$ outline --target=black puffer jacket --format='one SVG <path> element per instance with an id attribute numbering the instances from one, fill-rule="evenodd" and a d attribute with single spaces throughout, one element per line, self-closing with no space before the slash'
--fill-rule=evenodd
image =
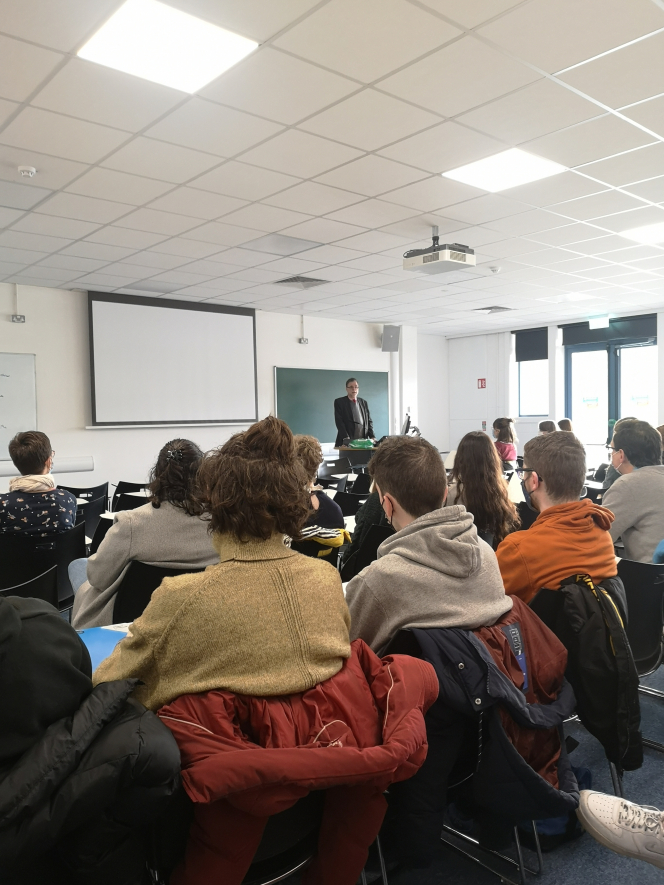
<path id="1" fill-rule="evenodd" d="M 179 751 L 170 731 L 150 712 L 129 697 L 137 680 L 126 680 L 102 684 L 91 690 L 89 655 L 77 634 L 50 605 L 36 599 L 0 598 L 0 690 L 8 706 L 0 722 L 0 864 L 2 885 L 69 882 L 78 885 L 132 885 L 142 881 L 144 862 L 141 846 L 142 829 L 153 820 L 180 785 Z"/>

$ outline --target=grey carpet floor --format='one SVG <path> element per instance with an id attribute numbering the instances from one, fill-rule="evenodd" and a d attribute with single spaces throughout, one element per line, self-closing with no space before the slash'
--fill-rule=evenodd
<path id="1" fill-rule="evenodd" d="M 664 885 L 664 872 L 644 862 L 624 858 L 608 850 L 585 833 L 581 838 L 544 855 L 544 871 L 540 877 L 528 876 L 529 881 L 543 885 L 570 885 L 577 883 L 588 885 Z M 393 872 L 389 876 L 389 885 L 498 885 L 500 878 L 441 844 L 437 857 L 427 870 Z M 646 748 L 643 768 L 624 775 L 624 796 L 631 801 L 664 809 L 664 754 Z M 585 766 L 591 769 L 593 776 L 593 789 L 613 793 L 609 768 L 600 744 L 577 722 L 566 725 L 566 732 L 579 740 L 579 746 L 572 752 L 571 761 L 576 766 Z M 664 743 L 664 700 L 641 695 L 642 731 L 645 736 Z M 644 684 L 664 690 L 664 666 L 655 675 L 643 680 Z M 495 868 L 513 877 L 507 866 L 498 861 Z M 536 860 L 535 855 L 525 849 L 526 861 L 533 865 Z M 298 876 L 289 880 L 289 885 L 298 885 Z"/>

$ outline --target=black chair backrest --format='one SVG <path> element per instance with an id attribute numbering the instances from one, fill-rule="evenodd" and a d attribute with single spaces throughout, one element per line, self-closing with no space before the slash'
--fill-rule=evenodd
<path id="1" fill-rule="evenodd" d="M 328 476 L 334 474 L 347 474 L 351 472 L 351 467 L 348 458 L 337 458 L 339 459 L 325 461 L 319 468 L 319 476 Z"/>
<path id="2" fill-rule="evenodd" d="M 628 619 L 626 630 L 632 652 L 639 675 L 645 675 L 659 667 L 664 653 L 663 636 L 664 614 L 663 604 L 664 596 L 664 564 L 645 563 L 622 559 L 618 562 L 618 574 L 623 582 L 627 599 Z"/>
<path id="3" fill-rule="evenodd" d="M 107 497 L 104 494 L 96 499 L 91 499 L 84 509 L 85 531 L 86 536 L 91 539 L 93 538 L 101 517 L 101 514 L 106 511 L 107 505 Z"/>
<path id="4" fill-rule="evenodd" d="M 590 500 L 596 503 L 600 504 L 602 500 L 603 496 L 605 490 L 596 488 L 589 486 L 584 486 L 585 496 L 582 492 L 581 498 L 586 497 Z"/>
<path id="5" fill-rule="evenodd" d="M 16 596 L 24 598 L 36 598 L 47 602 L 58 609 L 57 569 L 57 565 L 53 565 L 46 571 L 42 574 L 35 577 L 30 580 L 16 586 L 6 588 L 0 591 L 0 596 Z"/>
<path id="6" fill-rule="evenodd" d="M 494 533 L 487 531 L 477 531 L 478 537 L 484 541 L 488 544 L 493 548 L 494 538 Z"/>
<path id="7" fill-rule="evenodd" d="M 91 500 L 95 500 L 102 496 L 108 499 L 108 489 L 109 483 L 107 482 L 97 486 L 85 488 L 62 486 L 59 487 L 68 491 L 78 498 L 87 498 Z"/>
<path id="8" fill-rule="evenodd" d="M 321 560 L 330 564 L 336 568 L 338 564 L 340 547 L 330 547 L 312 540 L 303 540 L 305 541 L 292 542 L 291 547 L 298 552 L 313 558 L 320 558 Z M 326 556 L 318 556 L 322 551 L 327 551 Z"/>
<path id="9" fill-rule="evenodd" d="M 141 615 L 149 603 L 152 593 L 158 588 L 165 577 L 170 577 L 201 572 L 204 568 L 173 568 L 150 565 L 137 561 L 132 561 L 116 594 L 113 613 L 113 623 L 130 623 Z"/>
<path id="10" fill-rule="evenodd" d="M 90 547 L 90 555 L 95 554 L 98 550 L 107 533 L 113 524 L 113 519 L 105 517 L 100 517 L 93 535 L 88 535 L 92 540 Z"/>
<path id="11" fill-rule="evenodd" d="M 117 509 L 115 505 L 120 495 L 127 492 L 131 492 L 140 491 L 146 488 L 148 484 L 144 483 L 140 484 L 122 481 L 120 481 L 115 485 L 111 505 L 111 510 L 114 511 Z"/>
<path id="12" fill-rule="evenodd" d="M 148 498 L 133 494 L 123 493 L 113 500 L 115 500 L 114 512 L 117 512 L 136 509 L 148 503 Z"/>
<path id="13" fill-rule="evenodd" d="M 539 514 L 533 510 L 524 501 L 517 504 L 517 510 L 521 521 L 520 530 L 527 530 L 536 520 Z"/>
<path id="14" fill-rule="evenodd" d="M 343 516 L 355 516 L 361 505 L 365 501 L 367 496 L 354 495 L 354 494 L 343 491 L 337 491 L 333 500 L 340 506 Z"/>
<path id="15" fill-rule="evenodd" d="M 390 525 L 372 525 L 367 532 L 358 551 L 357 556 L 355 574 L 357 574 L 377 559 L 377 555 L 378 547 L 388 538 L 394 533 L 394 528 Z"/>
<path id="16" fill-rule="evenodd" d="M 371 487 L 372 480 L 370 474 L 363 473 L 358 475 L 352 486 L 352 494 L 359 494 L 368 495 Z"/>

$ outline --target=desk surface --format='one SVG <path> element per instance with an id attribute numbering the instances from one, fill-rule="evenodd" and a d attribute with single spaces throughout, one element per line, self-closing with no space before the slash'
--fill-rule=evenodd
<path id="1" fill-rule="evenodd" d="M 88 649 L 91 659 L 93 672 L 98 667 L 101 662 L 111 654 L 115 647 L 127 634 L 129 625 L 127 624 L 119 624 L 105 627 L 99 627 L 89 628 L 78 632 L 82 640 Z"/>

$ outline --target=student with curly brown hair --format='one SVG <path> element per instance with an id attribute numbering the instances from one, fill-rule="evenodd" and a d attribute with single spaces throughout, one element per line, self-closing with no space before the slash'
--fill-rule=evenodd
<path id="1" fill-rule="evenodd" d="M 164 579 L 141 617 L 132 624 L 130 632 L 92 676 L 95 683 L 135 677 L 142 681 L 133 696 L 153 711 L 180 696 L 218 689 L 259 697 L 290 694 L 305 691 L 337 674 L 350 654 L 349 631 L 350 620 L 338 572 L 326 562 L 296 553 L 284 544 L 284 535 L 297 540 L 309 513 L 307 477 L 295 450 L 292 433 L 283 421 L 270 416 L 233 437 L 205 458 L 199 471 L 200 501 L 206 512 L 213 544 L 221 560 L 201 573 Z"/>
<path id="2" fill-rule="evenodd" d="M 307 489 L 309 491 L 312 510 L 307 520 L 306 526 L 316 525 L 323 528 L 334 529 L 343 529 L 345 524 L 341 508 L 323 491 L 315 487 L 318 470 L 323 459 L 320 443 L 315 437 L 306 435 L 296 435 L 294 438 L 297 454 L 303 466 L 308 478 Z"/>
<path id="3" fill-rule="evenodd" d="M 465 435 L 460 442 L 456 452 L 452 478 L 446 504 L 463 504 L 468 512 L 473 515 L 478 533 L 491 535 L 494 548 L 510 533 L 519 527 L 520 521 L 515 505 L 509 499 L 507 485 L 502 474 L 502 466 L 497 450 L 487 435 L 480 431 L 473 431 Z"/>
<path id="4" fill-rule="evenodd" d="M 150 501 L 137 509 L 115 513 L 115 520 L 95 554 L 88 559 L 74 560 L 69 569 L 72 586 L 76 594 L 73 613 L 73 625 L 78 629 L 111 624 L 117 590 L 132 560 L 174 568 L 201 568 L 218 561 L 207 532 L 207 523 L 201 519 L 202 507 L 196 498 L 197 472 L 203 458 L 202 450 L 194 443 L 185 439 L 173 439 L 162 448 L 150 475 Z"/>

